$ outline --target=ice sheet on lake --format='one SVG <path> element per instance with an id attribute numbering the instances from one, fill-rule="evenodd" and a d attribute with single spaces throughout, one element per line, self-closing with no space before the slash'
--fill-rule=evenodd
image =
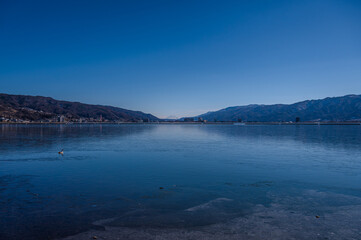
<path id="1" fill-rule="evenodd" d="M 64 240 L 75 240 L 91 239 L 94 235 L 99 239 L 125 239 L 136 240 L 140 239 L 144 240 L 179 239 L 208 239 L 212 240 L 221 239 L 249 239 L 253 240 L 264 239 L 275 239 L 279 240 L 298 239 L 328 239 L 332 240 L 347 239 L 358 239 L 361 234 L 361 199 L 357 197 L 347 195 L 310 190 L 304 192 L 298 196 L 291 196 L 275 197 L 274 201 L 270 206 L 258 205 L 254 206 L 252 214 L 250 214 L 232 219 L 228 221 L 201 227 L 189 228 L 163 228 L 141 227 L 133 228 L 108 226 L 104 223 L 105 231 L 90 231 L 66 238 Z M 216 202 L 229 201 L 231 200 L 219 198 L 198 206 L 190 208 L 193 211 L 199 209 L 206 209 Z M 330 200 L 348 203 L 353 203 L 332 207 L 328 206 L 323 208 L 322 202 Z M 311 205 L 315 207 L 312 213 L 312 207 L 306 210 L 306 205 Z M 320 214 L 319 218 L 315 218 L 316 214 Z"/>
<path id="2" fill-rule="evenodd" d="M 209 209 L 213 207 L 214 207 L 215 204 L 225 202 L 233 201 L 232 199 L 224 198 L 218 198 L 213 200 L 212 200 L 203 204 L 192 207 L 185 210 L 186 211 L 191 211 L 189 212 L 195 211 Z"/>

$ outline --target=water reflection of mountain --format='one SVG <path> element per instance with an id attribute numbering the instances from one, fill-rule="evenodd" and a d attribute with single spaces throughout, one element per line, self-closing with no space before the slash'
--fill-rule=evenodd
<path id="1" fill-rule="evenodd" d="M 154 130 L 155 126 L 150 124 L 146 125 L 130 124 L 119 125 L 109 124 L 86 124 L 80 125 L 76 124 L 66 125 L 34 125 L 12 124 L 3 124 L 0 128 L 0 151 L 9 150 L 17 146 L 23 148 L 43 148 L 45 145 L 49 147 L 62 145 L 68 142 L 76 142 L 84 144 L 86 142 L 95 142 L 99 140 L 104 140 L 121 137 L 140 134 L 145 132 Z"/>
<path id="2" fill-rule="evenodd" d="M 295 141 L 308 145 L 325 147 L 330 148 L 359 150 L 361 145 L 361 126 L 348 126 L 338 125 L 316 126 L 292 125 L 293 126 L 276 125 L 239 126 L 229 125 L 164 125 L 142 124 L 132 124 L 116 125 L 110 124 L 58 125 L 22 125 L 10 124 L 0 126 L 0 151 L 10 151 L 16 147 L 21 147 L 22 149 L 17 148 L 16 151 L 28 148 L 34 149 L 48 147 L 48 148 L 57 147 L 76 142 L 80 146 L 95 145 L 100 141 L 107 141 L 119 138 L 134 136 L 152 132 L 163 135 L 165 139 L 186 141 L 196 136 L 202 139 L 214 139 L 214 135 L 246 141 L 252 140 L 269 141 L 279 141 L 279 144 Z M 144 141 L 149 140 L 149 136 L 144 138 Z"/>
<path id="3" fill-rule="evenodd" d="M 289 141 L 293 141 L 302 142 L 303 144 L 319 146 L 330 148 L 353 149 L 360 150 L 361 144 L 361 126 L 357 125 L 353 126 L 335 125 L 319 126 L 291 125 L 293 126 L 275 125 L 240 126 L 226 125 L 208 125 L 208 126 L 198 128 L 204 131 L 215 133 L 218 135 L 223 136 L 246 140 L 246 139 L 259 140 L 266 139 L 280 142 L 280 144 Z"/>

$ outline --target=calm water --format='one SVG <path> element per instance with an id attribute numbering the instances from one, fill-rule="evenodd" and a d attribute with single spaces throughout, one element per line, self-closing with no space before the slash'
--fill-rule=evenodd
<path id="1" fill-rule="evenodd" d="M 247 126 L 225 125 L 133 125 L 0 125 L 0 239 L 53 239 L 103 227 L 92 223 L 98 220 L 112 218 L 110 225 L 137 228 L 152 227 L 188 229 L 222 223 L 253 215 L 257 208 L 272 209 L 282 206 L 282 211 L 294 212 L 314 218 L 317 214 L 321 219 L 346 208 L 361 206 L 361 126 Z M 358 219 L 349 218 L 349 225 L 354 224 L 352 235 L 360 232 Z M 56 153 L 64 148 L 64 156 Z M 287 224 L 281 222 L 273 224 Z"/>

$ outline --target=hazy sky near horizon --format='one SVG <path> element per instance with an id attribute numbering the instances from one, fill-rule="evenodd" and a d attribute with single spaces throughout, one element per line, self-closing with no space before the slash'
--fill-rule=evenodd
<path id="1" fill-rule="evenodd" d="M 57 99 L 115 106 L 152 113 L 159 117 L 178 116 L 190 116 L 230 106 L 252 104 L 291 103 L 302 100 L 361 93 L 361 0 L 299 0 L 197 1 L 136 1 L 32 1 L 0 0 L 0 93 L 50 96 Z"/>

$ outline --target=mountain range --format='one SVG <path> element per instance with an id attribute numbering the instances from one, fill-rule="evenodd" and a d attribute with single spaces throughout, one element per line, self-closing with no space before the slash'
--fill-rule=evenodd
<path id="1" fill-rule="evenodd" d="M 87 121 L 135 122 L 144 121 L 158 121 L 159 119 L 153 115 L 144 113 L 140 111 L 134 111 L 116 107 L 108 106 L 84 104 L 84 103 L 56 100 L 50 97 L 36 96 L 18 95 L 0 94 L 0 118 L 13 121 L 19 120 L 20 121 L 58 121 L 59 116 L 69 121 L 80 121 L 80 119 Z"/>
<path id="2" fill-rule="evenodd" d="M 348 95 L 340 97 L 332 97 L 316 100 L 308 100 L 291 104 L 258 105 L 254 104 L 252 105 L 228 107 L 217 111 L 210 112 L 197 116 L 208 121 L 234 121 L 263 122 L 280 122 L 295 121 L 297 117 L 301 121 L 357 121 L 361 120 L 361 95 Z"/>
<path id="3" fill-rule="evenodd" d="M 147 114 L 140 111 L 134 111 L 116 107 L 99 105 L 94 105 L 75 102 L 56 100 L 51 97 L 19 95 L 0 94 L 0 120 L 4 121 L 17 122 L 27 121 L 34 122 L 60 122 L 64 121 L 79 122 L 143 122 L 166 121 L 158 118 L 151 114 Z M 256 105 L 256 104 L 230 107 L 200 115 L 196 117 L 209 121 L 234 121 L 257 122 L 285 122 L 298 120 L 303 121 L 361 121 L 361 95 L 348 95 L 340 97 L 332 97 L 316 100 L 308 100 L 291 104 Z M 180 121 L 185 120 L 190 118 L 182 118 Z"/>

